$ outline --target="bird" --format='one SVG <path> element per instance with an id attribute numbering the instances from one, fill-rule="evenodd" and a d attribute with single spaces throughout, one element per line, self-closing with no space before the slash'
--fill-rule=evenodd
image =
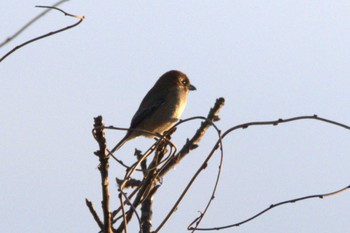
<path id="1" fill-rule="evenodd" d="M 115 152 L 123 146 L 125 142 L 140 136 L 149 137 L 155 137 L 154 134 L 161 135 L 175 125 L 181 116 L 187 103 L 187 98 L 189 91 L 197 90 L 196 87 L 191 84 L 189 78 L 183 72 L 176 70 L 172 70 L 165 73 L 158 79 L 154 85 L 148 92 L 141 102 L 138 109 L 132 118 L 129 129 L 126 134 L 112 150 L 110 153 Z"/>

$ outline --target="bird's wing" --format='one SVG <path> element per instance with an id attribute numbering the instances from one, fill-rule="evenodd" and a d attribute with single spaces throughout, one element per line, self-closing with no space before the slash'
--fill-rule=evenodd
<path id="1" fill-rule="evenodd" d="M 165 98 L 159 98 L 157 99 L 153 99 L 152 103 L 144 103 L 144 100 L 141 104 L 139 108 L 132 119 L 130 126 L 130 128 L 137 128 L 138 125 L 145 119 L 149 118 L 159 107 L 165 103 Z"/>

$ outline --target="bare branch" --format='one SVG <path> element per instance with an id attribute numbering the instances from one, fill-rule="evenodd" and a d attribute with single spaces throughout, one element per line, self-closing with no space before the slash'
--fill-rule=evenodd
<path id="1" fill-rule="evenodd" d="M 30 26 L 36 21 L 48 13 L 51 9 L 47 9 L 35 17 L 26 24 L 15 33 L 7 38 L 1 43 L 0 44 L 0 48 L 4 46 L 4 45 L 8 43 L 20 34 L 26 29 Z M 60 0 L 60 1 L 56 3 L 51 7 L 56 7 L 65 2 L 69 0 Z"/>
<path id="2" fill-rule="evenodd" d="M 199 119 L 204 120 L 192 139 L 188 140 L 180 151 L 176 153 L 176 148 L 170 140 L 170 136 L 166 134 L 159 136 L 158 141 L 147 150 L 144 154 L 137 152 L 137 161 L 131 166 L 122 165 L 127 168 L 124 178 L 116 181 L 120 187 L 119 191 L 120 201 L 120 207 L 112 213 L 113 219 L 119 212 L 119 217 L 113 220 L 112 224 L 118 221 L 119 225 L 113 232 L 120 233 L 127 230 L 127 226 L 135 213 L 138 218 L 141 232 L 147 233 L 152 231 L 152 201 L 154 194 L 160 186 L 156 184 L 162 177 L 185 157 L 192 150 L 198 147 L 198 144 L 209 126 L 213 126 L 218 134 L 218 139 L 207 157 L 191 179 L 178 199 L 160 224 L 152 233 L 158 233 L 166 223 L 177 208 L 198 176 L 207 166 L 217 149 L 221 150 L 221 157 L 215 184 L 210 198 L 203 212 L 190 225 L 188 229 L 193 231 L 198 230 L 216 230 L 221 228 L 200 228 L 198 227 L 213 200 L 214 200 L 220 177 L 223 159 L 223 151 L 222 140 L 232 132 L 238 129 L 245 129 L 250 126 L 261 125 L 278 125 L 284 123 L 300 120 L 312 119 L 328 123 L 348 129 L 350 129 L 347 125 L 316 116 L 302 116 L 272 121 L 251 122 L 238 125 L 228 129 L 222 134 L 213 122 L 219 119 L 217 114 L 224 102 L 222 98 L 217 100 L 216 104 L 210 111 L 207 118 L 203 117 L 193 117 L 179 122 L 174 127 L 191 120 Z M 246 223 L 275 207 L 288 203 L 292 203 L 306 199 L 315 198 L 322 198 L 337 194 L 350 188 L 350 186 L 332 193 L 308 196 L 274 204 L 247 220 L 227 226 L 221 227 L 226 228 L 236 226 Z M 94 136 L 98 142 L 97 130 L 103 131 L 105 129 L 126 129 L 113 127 L 107 127 L 95 124 L 94 132 Z M 137 171 L 142 172 L 144 179 L 136 180 L 132 175 Z M 151 162 L 148 167 L 146 160 L 151 153 L 155 152 Z M 128 195 L 122 191 L 125 188 L 133 188 L 132 194 Z M 136 210 L 141 205 L 142 218 L 140 218 Z M 111 154 L 104 146 L 107 160 Z M 130 206 L 128 210 L 123 209 L 128 205 Z M 123 222 L 119 222 L 120 218 Z"/>
<path id="3" fill-rule="evenodd" d="M 138 220 L 140 231 L 140 233 L 143 233 L 141 223 L 141 219 L 137 212 L 135 208 L 132 204 L 129 199 L 126 195 L 122 190 L 118 190 L 120 191 L 120 194 L 122 194 L 126 200 L 124 203 L 126 203 L 131 206 L 131 209 L 128 211 L 133 211 L 135 214 Z M 124 212 L 123 214 L 123 218 L 125 222 L 125 214 L 128 212 Z"/>
<path id="4" fill-rule="evenodd" d="M 101 174 L 102 196 L 102 206 L 104 218 L 104 233 L 112 233 L 112 224 L 110 211 L 109 188 L 109 182 L 108 173 L 109 165 L 108 158 L 106 155 L 106 144 L 105 133 L 103 127 L 102 116 L 97 116 L 99 117 L 94 118 L 95 123 L 94 124 L 94 128 L 96 129 L 95 133 L 95 137 L 99 145 L 99 151 L 95 151 L 95 155 L 99 157 L 100 165 L 99 164 L 99 169 Z"/>
<path id="5" fill-rule="evenodd" d="M 66 16 L 74 17 L 79 19 L 83 19 L 85 18 L 84 16 L 74 15 L 66 12 L 59 8 L 52 6 L 47 6 L 37 5 L 36 7 L 40 8 L 44 8 L 53 9 L 57 10 L 61 12 Z"/>
<path id="6" fill-rule="evenodd" d="M 218 186 L 221 175 L 223 160 L 224 155 L 223 148 L 223 144 L 221 138 L 219 137 L 220 152 L 220 160 L 217 175 L 215 183 L 213 189 L 212 194 L 203 212 L 201 212 L 201 214 L 199 218 L 197 219 L 196 223 L 196 227 L 198 226 L 203 219 L 210 206 L 212 202 L 215 198 L 215 196 Z M 195 230 L 191 231 L 194 232 Z M 214 153 L 214 150 L 213 151 Z"/>
<path id="7" fill-rule="evenodd" d="M 144 179 L 141 186 L 138 187 L 137 194 L 133 202 L 132 207 L 135 208 L 147 198 L 152 191 L 151 187 L 154 185 L 154 181 L 157 177 L 161 177 L 159 172 L 154 173 L 157 167 L 161 160 L 164 155 L 160 156 L 162 157 L 155 156 L 152 162 L 147 170 L 148 172 L 147 176 Z M 172 141 L 166 140 L 168 136 L 167 134 L 161 136 L 159 140 L 140 158 L 138 160 L 135 164 L 131 166 L 131 170 L 127 171 L 125 176 L 124 181 L 121 185 L 121 189 L 123 189 L 133 173 L 136 169 L 146 158 L 155 148 L 159 148 L 161 143 L 165 140 L 169 143 Z M 192 142 L 198 143 L 206 130 L 211 124 L 220 132 L 213 123 L 212 121 L 204 117 L 195 117 L 182 121 L 176 125 L 174 127 L 187 121 L 197 119 L 204 119 L 206 123 L 202 123 L 202 128 L 201 132 L 197 132 L 194 137 L 196 139 Z M 209 115 L 213 121 L 218 119 L 216 114 L 219 110 L 224 102 L 223 98 L 219 98 L 216 105 Z M 126 211 L 127 215 L 126 218 L 128 222 L 130 221 L 134 212 L 130 209 L 129 211 Z M 186 153 L 187 155 L 189 152 L 189 148 L 193 149 L 197 147 L 197 145 L 193 145 L 187 144 Z M 122 232 L 124 225 L 122 223 L 116 231 L 118 232 Z M 114 217 L 122 208 L 117 208 L 119 209 L 113 212 Z M 109 127 L 107 128 L 126 130 L 123 128 Z M 136 195 L 136 190 L 130 195 L 131 196 Z M 185 154 L 183 151 L 182 158 L 183 158 Z M 170 156 L 170 161 L 174 157 Z M 203 170 L 205 166 L 201 166 Z M 162 152 L 164 150 L 159 150 Z M 177 203 L 179 204 L 181 200 Z M 144 199 L 141 198 L 144 197 Z"/>
<path id="8" fill-rule="evenodd" d="M 137 190 L 137 193 L 135 192 L 131 195 L 136 194 L 136 196 L 133 202 L 130 207 L 130 211 L 127 211 L 126 219 L 128 223 L 129 223 L 133 215 L 137 211 L 134 211 L 139 205 L 142 201 L 142 198 L 144 195 L 152 186 L 154 178 L 154 177 L 151 171 L 144 179 L 142 183 L 135 191 Z M 146 152 L 144 156 L 133 166 L 133 171 L 140 165 L 143 159 L 149 155 L 150 154 Z M 125 178 L 125 182 L 120 186 L 121 191 L 126 185 L 127 177 L 131 176 L 132 173 L 128 172 L 127 173 L 131 174 L 129 175 Z M 124 228 L 124 227 L 123 223 L 117 228 L 117 232 L 122 232 Z M 154 150 L 149 149 L 152 151 Z"/>
<path id="9" fill-rule="evenodd" d="M 199 142 L 209 126 L 211 125 L 216 126 L 211 122 L 219 119 L 217 115 L 224 103 L 224 98 L 218 98 L 214 106 L 210 111 L 208 115 L 208 119 L 206 121 L 202 122 L 201 126 L 192 139 L 188 141 L 184 147 L 180 151 L 177 156 L 175 156 L 178 161 L 174 160 L 174 164 L 169 166 L 164 170 L 170 169 L 174 166 L 184 157 L 186 153 L 187 155 L 191 149 L 198 147 L 198 142 Z M 220 131 L 215 127 L 218 132 L 219 139 L 212 150 L 207 157 L 195 174 L 187 185 L 182 193 L 172 208 L 167 215 L 154 232 L 155 233 L 159 232 L 175 211 L 182 200 L 194 182 L 201 172 L 203 170 L 207 167 L 207 164 L 218 147 L 220 146 L 221 152 L 223 154 L 222 148 Z M 160 176 L 162 177 L 165 173 L 162 174 L 161 170 Z M 215 194 L 216 187 L 213 192 Z M 219 168 L 219 175 L 221 171 Z"/>
<path id="10" fill-rule="evenodd" d="M 95 210 L 93 205 L 91 201 L 89 201 L 86 197 L 86 204 L 88 207 L 96 222 L 99 226 L 102 231 L 104 227 L 104 226 L 98 215 Z"/>
<path id="11" fill-rule="evenodd" d="M 157 185 L 153 187 L 152 188 L 149 194 L 145 200 L 142 204 L 141 210 L 142 214 L 141 218 L 142 228 L 142 232 L 145 233 L 151 233 L 152 229 L 152 216 L 153 214 L 152 207 L 154 196 L 156 192 L 160 186 L 158 185 Z"/>
<path id="12" fill-rule="evenodd" d="M 327 197 L 335 195 L 350 189 L 350 185 L 346 187 L 336 191 L 329 193 L 322 194 L 312 195 L 307 196 L 289 200 L 270 205 L 270 206 L 252 217 L 240 222 L 233 224 L 219 227 L 203 228 L 195 228 L 190 226 L 193 225 L 197 219 L 193 222 L 192 222 L 188 228 L 190 230 L 210 231 L 215 230 L 220 230 L 239 226 L 253 220 L 266 212 L 278 206 L 294 203 L 308 199 L 319 198 L 324 199 L 322 198 Z"/>
<path id="13" fill-rule="evenodd" d="M 238 125 L 231 128 L 225 131 L 222 135 L 223 138 L 231 132 L 241 128 L 241 129 L 245 129 L 249 127 L 249 126 L 260 125 L 272 125 L 276 126 L 283 123 L 286 123 L 294 121 L 311 119 L 312 120 L 316 120 L 325 122 L 331 124 L 350 130 L 350 126 L 334 121 L 324 118 L 320 117 L 317 115 L 313 115 L 311 116 L 300 116 L 291 118 L 274 120 L 275 121 L 267 121 L 251 122 Z"/>
<path id="14" fill-rule="evenodd" d="M 222 135 L 221 139 L 225 138 L 228 135 L 232 132 L 238 129 L 245 129 L 249 127 L 249 126 L 264 125 L 270 125 L 277 126 L 278 124 L 301 120 L 311 119 L 320 121 L 335 125 L 344 128 L 348 130 L 350 130 L 350 126 L 334 121 L 327 119 L 316 116 L 318 115 L 313 115 L 311 116 L 302 116 L 284 119 L 279 119 L 274 121 L 270 121 L 252 122 L 241 124 L 233 127 L 225 131 Z M 320 195 L 311 195 L 313 196 L 308 196 L 303 198 L 295 199 L 277 204 L 271 208 L 268 208 L 258 214 L 247 220 L 234 224 L 227 226 L 226 226 L 222 229 L 226 228 L 240 225 L 250 221 L 255 218 L 259 216 L 265 212 L 273 208 L 282 204 L 298 201 L 311 198 L 320 197 Z M 201 215 L 194 220 L 188 227 L 188 230 L 204 230 L 208 229 L 213 230 L 218 230 L 218 227 L 208 228 L 199 228 L 197 227 L 199 223 L 202 219 L 203 217 L 203 213 L 201 213 Z M 322 197 L 337 194 L 340 192 L 345 191 L 348 187 L 345 188 L 340 190 L 333 193 L 325 194 L 322 195 Z M 220 139 L 219 139 L 216 144 L 217 146 L 218 144 Z M 193 225 L 196 224 L 195 228 L 191 225 Z"/>
<path id="15" fill-rule="evenodd" d="M 74 15 L 67 13 L 60 9 L 55 7 L 45 6 L 36 6 L 38 7 L 45 8 L 54 9 L 58 10 L 62 12 L 67 16 L 78 18 L 80 20 L 76 23 L 71 25 L 60 29 L 55 31 L 50 32 L 41 36 L 34 38 L 23 43 L 17 46 L 0 58 L 0 62 L 1 62 L 7 57 L 14 52 L 20 48 L 26 45 L 36 41 L 53 35 L 59 33 L 77 26 L 78 25 L 84 20 L 84 16 L 80 16 Z"/>
<path id="16" fill-rule="evenodd" d="M 123 196 L 120 192 L 119 196 L 121 209 L 122 209 L 122 213 L 124 228 L 125 233 L 128 233 L 127 223 L 125 210 L 124 206 L 123 197 Z"/>

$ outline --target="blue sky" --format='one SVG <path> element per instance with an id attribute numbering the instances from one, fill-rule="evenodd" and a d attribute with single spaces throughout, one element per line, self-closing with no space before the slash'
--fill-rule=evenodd
<path id="1" fill-rule="evenodd" d="M 220 112 L 221 120 L 217 125 L 223 130 L 242 123 L 314 114 L 350 125 L 349 91 L 350 55 L 350 1 L 218 1 L 124 1 L 69 1 L 60 7 L 68 12 L 86 16 L 84 22 L 76 28 L 26 46 L 13 54 L 0 64 L 1 115 L 0 200 L 1 232 L 81 232 L 98 232 L 97 227 L 85 205 L 85 197 L 93 201 L 97 210 L 101 199 L 98 160 L 92 153 L 98 148 L 91 135 L 94 116 L 103 115 L 105 124 L 128 128 L 130 120 L 144 95 L 162 73 L 175 68 L 186 73 L 198 90 L 190 94 L 183 118 L 206 114 L 219 96 L 227 99 L 224 107 Z M 220 226 L 244 220 L 273 203 L 307 195 L 330 192 L 349 185 L 350 135 L 347 130 L 320 122 L 308 120 L 276 126 L 260 126 L 236 131 L 224 140 L 225 157 L 219 190 L 202 226 Z M 349 192 L 331 198 L 310 200 L 278 208 L 247 224 L 222 232 L 346 232 L 350 227 L 348 219 Z M 164 179 L 162 189 L 157 193 L 154 212 L 154 226 L 158 224 L 214 144 L 216 133 L 211 129 L 198 148 Z M 214 183 L 218 162 L 217 154 L 165 228 L 163 232 L 185 232 L 187 226 L 205 206 Z M 0 40 L 5 39 L 42 10 L 33 6 L 54 4 L 48 1 L 14 1 L 0 2 L 3 12 L 0 16 Z M 75 22 L 74 18 L 64 17 L 60 12 L 51 12 L 13 41 L 0 49 L 1 56 L 21 42 Z M 132 155 L 135 147 L 145 150 L 153 140 L 139 138 L 127 143 L 121 150 L 119 156 L 127 162 L 135 161 Z M 173 142 L 179 146 L 197 129 L 200 122 L 193 122 L 178 129 Z M 111 147 L 123 136 L 125 132 L 107 132 L 107 139 Z M 112 177 L 124 172 L 114 164 L 111 168 Z M 111 194 L 116 195 L 116 186 L 112 186 Z M 112 202 L 115 208 L 118 201 L 115 197 Z"/>

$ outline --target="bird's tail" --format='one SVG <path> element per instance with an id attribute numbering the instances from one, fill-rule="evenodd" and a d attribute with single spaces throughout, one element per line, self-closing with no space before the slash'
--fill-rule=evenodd
<path id="1" fill-rule="evenodd" d="M 129 140 L 129 136 L 128 134 L 120 141 L 119 142 L 110 152 L 109 155 L 113 154 L 113 153 L 121 148 L 125 143 L 125 142 Z"/>

